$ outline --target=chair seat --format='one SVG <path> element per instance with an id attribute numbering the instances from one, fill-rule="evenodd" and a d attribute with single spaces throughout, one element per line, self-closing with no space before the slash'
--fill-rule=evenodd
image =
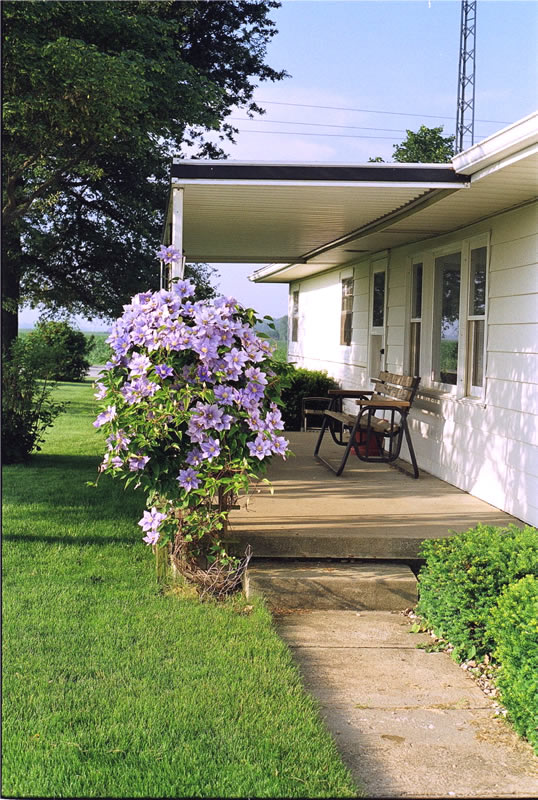
<path id="1" fill-rule="evenodd" d="M 377 433 L 385 435 L 395 435 L 399 430 L 400 426 L 396 424 L 392 425 L 388 420 L 372 416 L 370 419 L 370 427 Z M 325 415 L 330 417 L 340 422 L 346 427 L 353 428 L 356 421 L 356 415 L 349 414 L 344 412 L 324 411 Z M 359 426 L 365 429 L 368 427 L 368 418 L 366 415 L 361 418 Z"/>

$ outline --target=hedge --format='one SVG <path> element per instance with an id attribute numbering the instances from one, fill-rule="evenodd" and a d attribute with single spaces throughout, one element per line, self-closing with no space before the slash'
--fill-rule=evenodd
<path id="1" fill-rule="evenodd" d="M 419 601 L 417 611 L 437 635 L 447 639 L 454 646 L 457 658 L 481 657 L 492 651 L 495 644 L 489 623 L 489 615 L 504 588 L 528 574 L 538 575 L 538 535 L 536 529 L 527 526 L 521 529 L 513 525 L 503 528 L 479 525 L 472 529 L 443 539 L 425 540 L 419 554 L 426 562 L 419 575 Z"/>
<path id="2" fill-rule="evenodd" d="M 495 607 L 491 611 L 487 626 L 488 633 L 495 643 L 493 655 L 500 665 L 497 682 L 501 695 L 501 700 L 508 712 L 516 730 L 529 740 L 538 754 L 538 582 L 534 575 L 529 574 L 504 589 Z"/>
<path id="3" fill-rule="evenodd" d="M 288 385 L 282 391 L 281 397 L 283 406 L 281 410 L 286 430 L 300 430 L 302 425 L 301 412 L 302 398 L 307 397 L 321 397 L 328 396 L 328 389 L 339 388 L 339 384 L 324 371 L 316 371 L 303 368 L 295 368 L 290 366 L 287 378 Z"/>

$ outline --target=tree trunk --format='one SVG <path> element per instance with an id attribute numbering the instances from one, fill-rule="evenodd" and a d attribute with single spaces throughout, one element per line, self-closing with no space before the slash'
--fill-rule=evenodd
<path id="1" fill-rule="evenodd" d="M 4 353 L 9 352 L 12 344 L 18 336 L 18 314 L 20 298 L 20 287 L 22 252 L 19 233 L 15 225 L 4 226 L 2 238 L 2 349 Z"/>

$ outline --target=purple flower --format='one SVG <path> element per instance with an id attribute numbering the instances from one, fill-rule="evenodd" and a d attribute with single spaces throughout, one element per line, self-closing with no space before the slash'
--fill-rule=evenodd
<path id="1" fill-rule="evenodd" d="M 170 366 L 164 364 L 162 365 L 156 365 L 155 370 L 158 376 L 164 379 L 173 375 L 174 371 Z"/>
<path id="2" fill-rule="evenodd" d="M 259 433 L 254 442 L 248 442 L 247 445 L 251 456 L 256 457 L 261 461 L 264 458 L 272 453 L 271 442 L 260 434 Z"/>
<path id="3" fill-rule="evenodd" d="M 152 365 L 151 360 L 147 356 L 140 354 L 136 353 L 131 358 L 127 365 L 130 371 L 130 374 L 136 376 L 140 376 L 144 375 Z"/>
<path id="4" fill-rule="evenodd" d="M 106 395 L 107 391 L 106 387 L 99 381 L 95 383 L 95 388 L 99 389 L 98 390 L 98 391 L 94 393 L 94 397 L 98 400 L 102 400 Z"/>
<path id="5" fill-rule="evenodd" d="M 285 457 L 288 447 L 288 441 L 282 436 L 277 436 L 272 438 L 271 447 L 273 453 L 278 454 Z"/>
<path id="6" fill-rule="evenodd" d="M 189 468 L 180 470 L 179 475 L 176 480 L 187 492 L 191 490 L 199 487 L 200 481 L 195 470 L 189 467 Z"/>
<path id="7" fill-rule="evenodd" d="M 93 423 L 93 427 L 99 428 L 107 422 L 111 421 L 116 415 L 116 406 L 114 405 L 112 406 L 108 406 L 106 410 L 99 415 Z"/>
<path id="8" fill-rule="evenodd" d="M 160 533 L 157 531 L 149 531 L 143 539 L 148 545 L 153 545 L 157 543 L 160 537 Z"/>
<path id="9" fill-rule="evenodd" d="M 157 511 L 153 506 L 150 512 L 144 511 L 142 519 L 138 523 L 147 535 L 142 539 L 149 544 L 156 544 L 160 536 L 158 529 L 161 524 L 166 518 L 166 514 Z"/>
<path id="10" fill-rule="evenodd" d="M 130 443 L 131 439 L 126 436 L 124 431 L 121 429 L 116 432 L 110 435 L 106 440 L 108 445 L 110 449 L 122 450 L 126 450 L 129 443 Z"/>
<path id="11" fill-rule="evenodd" d="M 193 284 L 187 280 L 179 281 L 173 284 L 172 289 L 173 293 L 178 293 L 182 297 L 189 297 L 193 296 L 195 292 L 195 288 Z"/>
<path id="12" fill-rule="evenodd" d="M 169 246 L 161 245 L 159 251 L 157 251 L 157 257 L 165 263 L 167 264 L 171 264 L 181 259 L 181 254 L 179 250 L 170 245 Z"/>
<path id="13" fill-rule="evenodd" d="M 220 439 L 214 439 L 210 438 L 206 441 L 202 441 L 201 444 L 202 458 L 207 460 L 211 462 L 214 457 L 218 457 L 220 453 Z"/>
<path id="14" fill-rule="evenodd" d="M 148 462 L 150 460 L 148 456 L 144 456 L 140 453 L 129 457 L 128 462 L 129 467 L 130 471 L 143 470 Z"/>
<path id="15" fill-rule="evenodd" d="M 193 467 L 199 466 L 202 462 L 202 452 L 199 447 L 195 447 L 188 453 L 185 459 L 186 463 Z"/>
<path id="16" fill-rule="evenodd" d="M 249 367 L 245 372 L 246 377 L 251 381 L 262 386 L 267 384 L 266 374 L 257 367 Z"/>
<path id="17" fill-rule="evenodd" d="M 218 339 L 215 337 L 210 337 L 206 335 L 202 335 L 195 340 L 192 345 L 194 350 L 199 354 L 201 360 L 215 359 L 218 355 L 217 351 L 218 343 Z"/>
<path id="18" fill-rule="evenodd" d="M 224 360 L 230 369 L 234 370 L 241 369 L 247 361 L 248 357 L 246 353 L 242 350 L 236 348 L 232 348 L 229 353 L 225 353 Z"/>
<path id="19" fill-rule="evenodd" d="M 226 385 L 219 385 L 214 388 L 215 399 L 225 404 L 230 405 L 233 403 L 235 390 L 231 387 Z"/>

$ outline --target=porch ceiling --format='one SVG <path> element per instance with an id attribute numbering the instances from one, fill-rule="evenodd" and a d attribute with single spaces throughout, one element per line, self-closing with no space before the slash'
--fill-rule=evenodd
<path id="1" fill-rule="evenodd" d="M 424 203 L 422 207 L 417 206 L 411 213 L 395 218 L 392 223 L 389 217 L 370 230 L 366 229 L 355 238 L 309 259 L 307 263 L 297 263 L 282 267 L 271 265 L 254 273 L 250 279 L 261 282 L 287 282 L 315 274 L 327 268 L 355 260 L 368 251 L 373 253 L 405 244 L 417 243 L 464 227 L 501 212 L 536 199 L 538 192 L 538 153 L 534 152 L 497 169 L 493 168 L 473 176 L 469 190 L 434 195 L 431 203 Z"/>
<path id="2" fill-rule="evenodd" d="M 237 164 L 233 162 L 198 162 L 175 160 L 172 169 L 172 186 L 183 188 L 183 246 L 188 261 L 263 263 L 289 264 L 310 260 L 319 252 L 315 265 L 335 263 L 332 255 L 322 256 L 328 246 L 388 216 L 432 200 L 468 185 L 468 178 L 456 174 L 450 165 L 385 165 L 374 164 L 358 166 L 328 165 Z"/>

